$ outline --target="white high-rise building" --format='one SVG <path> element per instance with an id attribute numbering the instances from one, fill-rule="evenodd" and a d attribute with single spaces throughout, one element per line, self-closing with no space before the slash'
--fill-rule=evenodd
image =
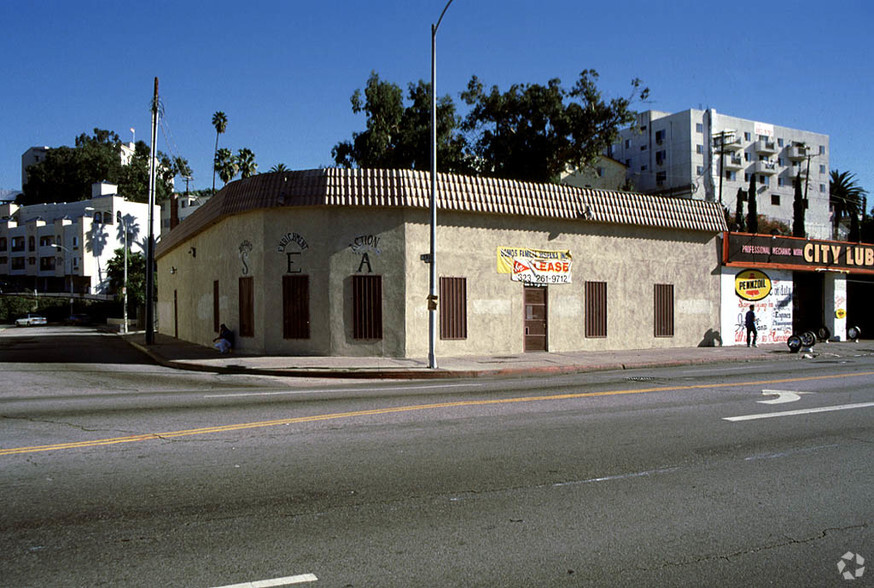
<path id="1" fill-rule="evenodd" d="M 634 126 L 621 132 L 619 142 L 610 147 L 608 155 L 626 165 L 628 178 L 636 191 L 719 202 L 734 216 L 738 189 L 748 190 L 751 175 L 756 174 L 758 214 L 785 223 L 791 230 L 793 219 L 794 179 L 802 178 L 802 192 L 806 195 L 805 224 L 807 236 L 819 239 L 831 239 L 829 196 L 829 135 L 719 114 L 715 109 L 703 110 L 691 109 L 673 114 L 656 111 L 641 112 Z"/>
<path id="2" fill-rule="evenodd" d="M 0 279 L 6 292 L 29 291 L 75 294 L 79 296 L 99 297 L 111 295 L 107 265 L 117 249 L 123 248 L 126 237 L 131 252 L 144 252 L 148 234 L 148 204 L 129 201 L 117 194 L 117 186 L 102 182 L 92 185 L 92 199 L 67 203 L 52 203 L 21 206 L 11 203 L 0 204 Z M 160 235 L 160 206 L 155 206 L 153 216 L 154 236 Z"/>

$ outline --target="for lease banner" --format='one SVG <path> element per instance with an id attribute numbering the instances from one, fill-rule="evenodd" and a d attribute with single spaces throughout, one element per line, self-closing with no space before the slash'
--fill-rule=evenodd
<path id="1" fill-rule="evenodd" d="M 542 261 L 565 262 L 570 263 L 572 258 L 569 250 L 545 250 L 516 247 L 497 247 L 497 273 L 515 274 L 515 260 L 537 260 Z"/>
<path id="2" fill-rule="evenodd" d="M 515 258 L 511 277 L 512 281 L 518 281 L 530 284 L 571 284 L 571 259 L 562 260 L 531 258 Z"/>

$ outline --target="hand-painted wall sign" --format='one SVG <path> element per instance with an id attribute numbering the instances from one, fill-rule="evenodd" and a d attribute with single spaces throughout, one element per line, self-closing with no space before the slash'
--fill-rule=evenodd
<path id="1" fill-rule="evenodd" d="M 356 272 L 359 273 L 373 273 L 369 255 L 369 251 L 377 255 L 381 255 L 381 251 L 378 247 L 380 237 L 371 234 L 369 235 L 357 235 L 349 245 L 350 249 L 355 253 L 361 255 L 361 259 Z"/>
<path id="2" fill-rule="evenodd" d="M 242 274 L 247 276 L 249 271 L 248 260 L 249 255 L 253 249 L 253 246 L 251 242 L 245 239 L 239 246 L 239 253 L 242 265 Z"/>
<path id="3" fill-rule="evenodd" d="M 301 253 L 310 247 L 304 237 L 295 232 L 289 232 L 282 236 L 277 247 L 277 251 L 286 254 L 287 264 L 287 273 L 301 273 L 302 269 L 296 266 L 295 258 L 301 255 Z M 292 245 L 296 246 L 292 249 L 289 249 Z"/>

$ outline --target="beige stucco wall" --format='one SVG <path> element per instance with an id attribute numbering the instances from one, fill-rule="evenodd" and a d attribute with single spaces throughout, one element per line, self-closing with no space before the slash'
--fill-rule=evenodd
<path id="1" fill-rule="evenodd" d="M 372 209 L 314 207 L 258 210 L 229 217 L 158 259 L 158 309 L 159 331 L 175 336 L 177 320 L 179 338 L 209 345 L 215 336 L 213 328 L 213 281 L 219 280 L 220 320 L 237 333 L 237 349 L 256 353 L 342 355 L 402 355 L 405 335 L 402 322 L 391 316 L 402 317 L 404 280 L 403 249 L 404 230 L 401 210 L 382 210 L 376 215 Z M 384 337 L 377 341 L 352 339 L 351 277 L 361 272 L 383 275 Z M 282 275 L 296 273 L 309 276 L 311 337 L 307 340 L 288 340 L 283 338 L 282 309 Z M 253 277 L 255 293 L 255 337 L 240 337 L 238 281 L 243 276 Z M 178 313 L 174 314 L 174 290 Z"/>
<path id="2" fill-rule="evenodd" d="M 210 345 L 213 336 L 213 280 L 219 280 L 221 320 L 238 333 L 238 279 L 250 275 L 255 280 L 255 337 L 237 339 L 237 348 L 253 353 L 427 357 L 428 350 L 428 312 L 429 266 L 419 259 L 429 248 L 429 215 L 426 209 L 326 207 L 287 207 L 259 210 L 228 217 L 158 258 L 158 330 L 188 340 Z M 437 356 L 505 354 L 523 352 L 523 285 L 496 270 L 496 247 L 503 246 L 570 251 L 573 257 L 572 283 L 548 286 L 548 350 L 553 352 L 699 345 L 709 329 L 719 330 L 719 279 L 716 236 L 702 233 L 488 214 L 446 212 L 439 213 L 437 269 L 439 277 L 467 277 L 468 338 L 458 341 L 437 340 Z M 360 272 L 383 276 L 383 338 L 375 342 L 352 339 L 352 276 Z M 291 271 L 309 276 L 311 336 L 308 340 L 284 340 L 282 330 L 282 276 Z M 584 284 L 586 280 L 607 282 L 608 334 L 606 338 L 584 337 Z M 674 284 L 675 336 L 670 338 L 653 337 L 653 284 Z M 240 250 L 244 241 L 252 246 L 245 259 Z"/>
<path id="3" fill-rule="evenodd" d="M 719 276 L 717 270 L 717 242 L 716 235 L 568 221 L 454 213 L 442 213 L 439 218 L 437 268 L 439 277 L 467 277 L 468 339 L 459 341 L 438 339 L 435 354 L 445 356 L 514 353 L 523 352 L 523 285 L 496 271 L 497 246 L 570 251 L 573 258 L 572 283 L 548 286 L 548 350 L 554 352 L 584 350 L 628 349 L 700 345 L 709 330 L 719 330 Z M 425 300 L 428 290 L 428 266 L 418 260 L 419 253 L 428 250 L 429 226 L 423 214 L 407 227 L 408 243 L 415 243 L 408 252 L 407 331 L 408 335 L 407 356 L 426 357 L 428 350 L 428 320 Z M 584 337 L 584 281 L 607 281 L 608 321 L 606 338 Z M 656 338 L 653 334 L 653 284 L 674 284 L 675 336 L 670 338 Z"/>

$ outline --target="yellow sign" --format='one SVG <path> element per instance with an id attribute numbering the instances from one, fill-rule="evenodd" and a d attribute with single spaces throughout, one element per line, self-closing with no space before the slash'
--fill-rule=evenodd
<path id="1" fill-rule="evenodd" d="M 737 274 L 735 281 L 735 289 L 738 296 L 744 300 L 755 301 L 761 300 L 768 296 L 772 288 L 772 284 L 770 279 L 765 273 L 758 270 L 745 270 Z"/>
<path id="2" fill-rule="evenodd" d="M 572 258 L 569 250 L 554 251 L 514 247 L 497 247 L 497 273 L 514 274 L 515 261 L 519 259 L 523 260 L 526 259 L 550 262 L 570 262 Z"/>
<path id="3" fill-rule="evenodd" d="M 836 318 L 840 319 L 844 319 L 846 316 L 846 310 L 842 308 L 840 308 L 835 311 L 835 314 Z"/>

